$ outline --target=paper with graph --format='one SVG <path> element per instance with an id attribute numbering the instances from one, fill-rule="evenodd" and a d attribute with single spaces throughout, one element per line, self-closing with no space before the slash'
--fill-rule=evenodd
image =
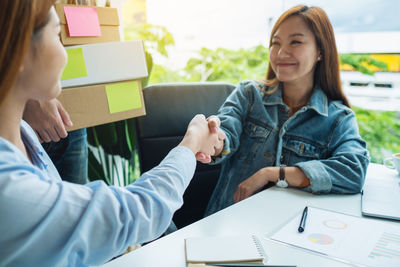
<path id="1" fill-rule="evenodd" d="M 306 221 L 305 231 L 302 233 L 298 233 L 298 228 L 301 217 L 301 212 L 279 230 L 271 236 L 271 239 L 316 252 L 347 262 L 369 266 L 400 266 L 400 224 L 363 218 L 352 216 L 312 207 L 308 207 L 308 215 Z"/>

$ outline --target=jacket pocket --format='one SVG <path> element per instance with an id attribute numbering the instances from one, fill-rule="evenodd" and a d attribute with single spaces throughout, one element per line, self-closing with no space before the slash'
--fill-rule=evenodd
<path id="1" fill-rule="evenodd" d="M 249 121 L 247 121 L 244 126 L 242 134 L 240 141 L 240 146 L 238 152 L 238 159 L 244 161 L 253 161 L 258 152 L 260 152 L 268 138 L 272 130 L 262 126 Z"/>
<path id="2" fill-rule="evenodd" d="M 311 141 L 301 140 L 294 140 L 292 139 L 287 141 L 284 147 L 291 152 L 292 152 L 290 158 L 290 163 L 291 165 L 302 161 L 306 161 L 316 159 L 320 159 L 324 157 L 325 151 L 324 147 Z"/>

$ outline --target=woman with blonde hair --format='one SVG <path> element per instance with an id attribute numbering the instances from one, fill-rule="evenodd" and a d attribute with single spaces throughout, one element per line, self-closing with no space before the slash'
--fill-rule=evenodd
<path id="1" fill-rule="evenodd" d="M 213 164 L 223 163 L 220 178 L 208 205 L 206 215 L 212 214 L 261 190 L 270 182 L 282 187 L 296 187 L 315 194 L 328 193 L 359 193 L 363 185 L 369 160 L 365 142 L 360 137 L 355 116 L 341 87 L 338 55 L 332 26 L 326 14 L 321 8 L 299 5 L 288 10 L 281 15 L 272 30 L 269 46 L 269 64 L 265 83 L 250 81 L 242 82 L 232 93 L 221 107 L 217 116 L 211 116 L 208 120 L 221 124 L 221 129 L 226 135 L 226 139 L 220 142 L 219 148 L 213 156 Z M 200 161 L 208 157 L 197 157 Z"/>
<path id="2" fill-rule="evenodd" d="M 186 135 L 180 144 L 170 152 L 158 166 L 146 173 L 133 184 L 123 187 L 106 186 L 102 181 L 92 182 L 84 186 L 61 181 L 59 174 L 41 145 L 33 130 L 22 118 L 25 105 L 29 100 L 48 101 L 58 96 L 60 92 L 60 77 L 66 61 L 66 53 L 59 39 L 60 23 L 51 0 L 0 0 L 0 89 L 0 262 L 0 266 L 82 266 L 102 264 L 121 253 L 130 245 L 153 240 L 163 233 L 169 225 L 173 214 L 182 204 L 182 196 L 193 175 L 196 165 L 195 154 L 201 152 L 208 155 L 213 153 L 218 137 L 215 133 L 210 134 L 210 129 L 204 116 L 198 115 L 190 122 Z"/>

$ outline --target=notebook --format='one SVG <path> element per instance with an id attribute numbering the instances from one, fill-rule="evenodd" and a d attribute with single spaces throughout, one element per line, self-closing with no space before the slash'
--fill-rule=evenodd
<path id="1" fill-rule="evenodd" d="M 361 207 L 362 205 L 362 214 L 367 216 L 371 216 L 384 218 L 396 220 L 400 220 L 400 179 L 388 178 L 382 178 L 378 179 L 367 179 L 366 183 L 363 189 Z"/>
<path id="2" fill-rule="evenodd" d="M 260 242 L 256 236 L 252 235 L 246 236 L 206 237 L 194 237 L 185 239 L 185 243 L 186 261 L 189 266 L 197 266 L 197 264 L 219 264 L 226 263 L 233 264 L 238 263 L 245 264 L 251 264 L 263 266 L 266 259 L 266 255 Z"/>

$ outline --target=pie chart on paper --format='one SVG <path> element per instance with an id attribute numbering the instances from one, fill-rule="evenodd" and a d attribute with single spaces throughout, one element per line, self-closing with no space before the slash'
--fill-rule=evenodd
<path id="1" fill-rule="evenodd" d="M 335 240 L 331 237 L 325 234 L 315 233 L 311 234 L 306 238 L 310 241 L 317 244 L 324 245 L 328 245 L 333 243 L 334 241 Z"/>
<path id="2" fill-rule="evenodd" d="M 326 220 L 322 223 L 327 227 L 333 229 L 339 230 L 341 229 L 345 229 L 347 228 L 347 224 L 341 221 L 337 220 Z"/>

